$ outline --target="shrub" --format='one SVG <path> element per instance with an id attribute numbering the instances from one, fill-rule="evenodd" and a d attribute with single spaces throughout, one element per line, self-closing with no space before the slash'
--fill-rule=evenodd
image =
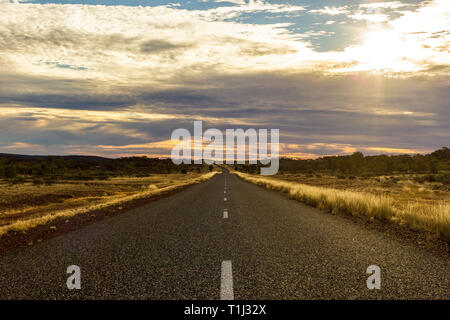
<path id="1" fill-rule="evenodd" d="M 11 182 L 10 180 L 11 184 L 22 184 L 28 181 L 22 176 L 20 176 L 16 178 L 11 180 Z"/>
<path id="2" fill-rule="evenodd" d="M 17 171 L 15 166 L 6 166 L 4 170 L 4 176 L 9 179 L 17 177 Z"/>
<path id="3" fill-rule="evenodd" d="M 34 178 L 33 181 L 33 185 L 37 185 L 38 186 L 44 184 L 44 180 L 41 178 Z"/>

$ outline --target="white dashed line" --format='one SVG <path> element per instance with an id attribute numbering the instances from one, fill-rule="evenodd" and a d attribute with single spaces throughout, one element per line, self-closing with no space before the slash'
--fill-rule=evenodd
<path id="1" fill-rule="evenodd" d="M 228 218 L 228 211 L 225 209 L 223 213 L 223 218 L 226 219 Z"/>
<path id="2" fill-rule="evenodd" d="M 227 201 L 227 198 L 225 196 L 224 201 Z"/>
<path id="3" fill-rule="evenodd" d="M 224 194 L 226 194 L 226 190 L 225 189 Z"/>
<path id="4" fill-rule="evenodd" d="M 232 269 L 232 265 L 230 260 L 226 260 L 222 262 L 221 273 L 221 281 L 220 296 L 220 300 L 234 300 L 233 286 Z"/>

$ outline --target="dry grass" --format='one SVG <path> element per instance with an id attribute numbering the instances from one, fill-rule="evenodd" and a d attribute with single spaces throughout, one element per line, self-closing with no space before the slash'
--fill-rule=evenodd
<path id="1" fill-rule="evenodd" d="M 436 202 L 432 203 L 428 202 L 413 201 L 400 201 L 391 195 L 352 191 L 325 187 L 308 185 L 295 182 L 235 172 L 239 176 L 245 180 L 258 185 L 264 186 L 265 188 L 288 193 L 291 198 L 296 199 L 309 205 L 334 213 L 340 212 L 353 215 L 366 216 L 372 219 L 376 219 L 391 221 L 402 225 L 406 225 L 413 229 L 434 232 L 447 239 L 450 239 L 450 206 L 448 202 Z"/>
<path id="2" fill-rule="evenodd" d="M 134 200 L 156 196 L 189 185 L 204 182 L 219 172 L 214 171 L 206 174 L 165 174 L 153 175 L 147 178 L 114 178 L 108 181 L 78 182 L 63 182 L 50 186 L 34 186 L 29 184 L 16 186 L 10 186 L 4 185 L 0 192 L 0 237 L 10 231 L 25 231 L 36 226 L 46 224 L 57 218 L 70 217 L 75 215 L 122 204 Z"/>
<path id="3" fill-rule="evenodd" d="M 390 195 L 398 202 L 408 203 L 413 199 L 425 203 L 444 203 L 450 201 L 450 186 L 439 182 L 417 182 L 414 178 L 421 175 L 415 174 L 399 174 L 387 176 L 377 176 L 369 177 L 353 176 L 351 180 L 348 176 L 345 180 L 332 175 L 316 174 L 286 173 L 273 176 L 279 179 L 309 185 L 322 187 L 381 195 Z"/>

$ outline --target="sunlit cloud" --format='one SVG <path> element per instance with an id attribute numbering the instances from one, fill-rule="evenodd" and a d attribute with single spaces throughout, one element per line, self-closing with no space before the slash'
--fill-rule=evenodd
<path id="1" fill-rule="evenodd" d="M 123 122 L 146 121 L 146 122 L 154 120 L 171 119 L 177 118 L 176 116 L 170 115 L 151 113 L 144 113 L 132 111 L 105 111 L 83 110 L 60 109 L 52 108 L 53 109 L 45 108 L 37 108 L 23 107 L 19 108 L 15 107 L 2 107 L 1 109 L 2 117 L 6 117 L 27 115 L 35 119 L 56 119 L 56 118 L 68 120 L 81 119 L 85 121 L 98 122 L 102 122 L 119 121 Z"/>
<path id="2" fill-rule="evenodd" d="M 151 153 L 152 149 L 162 149 L 169 150 L 173 147 L 177 145 L 178 143 L 177 141 L 165 140 L 164 141 L 160 141 L 152 142 L 141 144 L 134 144 L 117 146 L 111 145 L 98 145 L 95 147 L 105 150 L 113 150 L 113 151 L 126 149 L 129 151 L 133 151 L 139 150 Z"/>
<path id="3" fill-rule="evenodd" d="M 386 2 L 376 2 L 361 4 L 360 5 L 361 8 L 388 8 L 395 9 L 407 6 L 409 6 L 412 4 L 403 3 L 399 1 L 390 1 Z"/>
<path id="4" fill-rule="evenodd" d="M 408 4 L 398 1 L 360 3 L 353 5 L 317 7 L 256 1 L 207 1 L 208 9 L 190 9 L 170 4 L 151 7 L 72 5 L 0 2 L 0 152 L 88 153 L 114 156 L 126 154 L 169 154 L 167 140 L 174 128 L 191 126 L 193 120 L 204 120 L 207 127 L 228 128 L 236 127 L 281 128 L 285 156 L 310 157 L 334 154 L 347 154 L 355 151 L 378 152 L 428 150 L 427 145 L 440 147 L 448 137 L 448 78 L 450 67 L 450 2 L 439 0 Z M 353 40 L 339 48 L 317 49 L 312 42 L 335 43 L 344 39 L 343 33 Z M 315 22 L 305 27 L 296 25 L 304 20 Z M 302 19 L 288 18 L 302 14 Z M 261 15 L 272 18 L 261 21 Z"/>
<path id="5" fill-rule="evenodd" d="M 20 150 L 26 151 L 32 149 L 32 150 L 41 151 L 45 150 L 45 148 L 41 145 L 27 143 L 21 142 L 14 142 L 8 145 L 2 145 L 1 148 L 7 150 L 12 150 L 16 152 Z"/>
<path id="6" fill-rule="evenodd" d="M 340 15 L 345 14 L 350 12 L 350 11 L 346 9 L 349 7 L 345 6 L 337 7 L 333 7 L 325 6 L 325 7 L 321 9 L 317 9 L 309 10 L 308 13 L 325 15 L 329 15 L 333 16 L 336 15 Z"/>
<path id="7" fill-rule="evenodd" d="M 397 19 L 389 21 L 387 27 L 381 26 L 377 29 L 368 30 L 364 35 L 362 44 L 346 48 L 344 56 L 360 62 L 350 68 L 339 71 L 378 71 L 400 73 L 409 73 L 425 72 L 429 74 L 439 73 L 440 69 L 447 75 L 447 70 L 441 67 L 450 65 L 450 57 L 447 50 L 450 45 L 450 33 L 446 30 L 450 30 L 450 2 L 438 0 L 422 7 L 415 11 L 407 12 Z M 428 21 L 424 24 L 418 24 L 417 21 Z"/>
<path id="8" fill-rule="evenodd" d="M 293 34 L 288 30 L 289 24 L 282 23 L 254 25 L 210 19 L 211 15 L 248 11 L 284 12 L 303 9 L 298 6 L 267 4 L 263 2 L 251 2 L 244 5 L 224 7 L 202 11 L 189 11 L 165 6 L 140 8 L 63 5 L 2 4 L 5 8 L 0 15 L 0 50 L 6 53 L 0 62 L 8 70 L 30 74 L 76 78 L 93 78 L 108 81 L 122 81 L 145 82 L 160 85 L 180 72 L 197 72 L 198 68 L 230 73 L 234 72 L 270 70 L 303 70 L 331 71 L 336 62 L 356 62 L 355 70 L 406 72 L 420 71 L 428 64 L 448 64 L 448 54 L 442 50 L 448 43 L 448 34 L 434 34 L 448 29 L 448 4 L 437 1 L 433 5 L 425 6 L 414 12 L 405 13 L 402 17 L 389 21 L 389 28 L 368 31 L 360 45 L 348 47 L 343 53 L 336 52 L 318 53 L 311 48 L 307 38 L 322 35 L 334 35 L 332 31 L 308 31 L 303 34 Z M 355 14 L 348 16 L 354 19 L 376 22 L 386 21 L 388 16 L 383 14 Z M 418 27 L 415 21 L 425 19 L 434 21 L 426 27 Z M 327 25 L 335 23 L 328 20 Z M 39 16 L 45 19 L 34 19 Z"/>
<path id="9" fill-rule="evenodd" d="M 391 154 L 415 154 L 424 153 L 432 151 L 433 150 L 427 149 L 418 150 L 408 149 L 393 148 L 381 147 L 369 147 L 365 150 Z"/>
<path id="10" fill-rule="evenodd" d="M 384 22 L 389 20 L 389 15 L 383 14 L 377 14 L 369 13 L 371 14 L 360 13 L 356 13 L 348 16 L 351 18 L 357 20 L 362 20 L 367 21 L 373 23 L 377 23 Z"/>

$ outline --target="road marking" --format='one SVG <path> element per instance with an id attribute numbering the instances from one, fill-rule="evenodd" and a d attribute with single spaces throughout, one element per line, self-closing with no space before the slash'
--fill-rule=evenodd
<path id="1" fill-rule="evenodd" d="M 227 198 L 225 196 L 224 201 L 227 201 Z"/>
<path id="2" fill-rule="evenodd" d="M 225 189 L 224 194 L 226 194 L 226 190 Z"/>
<path id="3" fill-rule="evenodd" d="M 225 209 L 223 213 L 223 218 L 226 219 L 228 218 L 228 211 Z"/>
<path id="4" fill-rule="evenodd" d="M 221 273 L 221 281 L 220 296 L 220 300 L 234 300 L 233 286 L 232 269 L 232 265 L 230 260 L 225 260 L 222 262 Z"/>

